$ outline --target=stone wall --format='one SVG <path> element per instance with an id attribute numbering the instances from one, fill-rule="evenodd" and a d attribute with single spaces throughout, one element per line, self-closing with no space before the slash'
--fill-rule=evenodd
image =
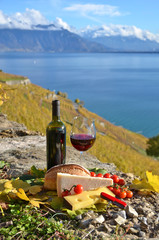
<path id="1" fill-rule="evenodd" d="M 9 80 L 5 82 L 7 85 L 14 85 L 19 84 L 26 85 L 31 83 L 32 82 L 28 79 L 24 79 L 20 80 Z"/>

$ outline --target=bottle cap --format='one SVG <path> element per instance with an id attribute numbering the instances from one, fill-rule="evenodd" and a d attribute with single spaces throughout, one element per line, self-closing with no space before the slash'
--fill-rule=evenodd
<path id="1" fill-rule="evenodd" d="M 54 100 L 53 102 L 52 100 L 53 114 L 55 116 L 60 116 L 60 101 L 58 100 Z"/>

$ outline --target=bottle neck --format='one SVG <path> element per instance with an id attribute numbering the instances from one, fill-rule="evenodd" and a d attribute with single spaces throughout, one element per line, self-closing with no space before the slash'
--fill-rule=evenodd
<path id="1" fill-rule="evenodd" d="M 52 102 L 52 119 L 53 121 L 57 121 L 60 120 L 60 104 L 59 100 L 56 100 Z"/>
<path id="2" fill-rule="evenodd" d="M 56 121 L 60 120 L 60 116 L 54 115 L 53 113 L 52 118 L 53 119 L 51 120 Z"/>

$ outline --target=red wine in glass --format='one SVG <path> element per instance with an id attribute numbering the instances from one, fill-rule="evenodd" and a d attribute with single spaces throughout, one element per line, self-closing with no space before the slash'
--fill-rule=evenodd
<path id="1" fill-rule="evenodd" d="M 79 163 L 83 164 L 84 160 L 85 160 L 82 153 L 85 151 L 86 151 L 92 147 L 96 139 L 96 131 L 94 121 L 93 119 L 89 119 L 82 116 L 83 115 L 79 115 L 74 118 L 70 135 L 70 140 L 72 144 L 72 145 L 76 150 L 80 151 L 80 154 Z"/>
<path id="2" fill-rule="evenodd" d="M 95 137 L 94 135 L 86 134 L 73 134 L 75 135 L 71 135 L 70 138 L 72 144 L 74 148 L 80 151 L 86 151 L 93 146 L 93 145 L 95 141 Z"/>

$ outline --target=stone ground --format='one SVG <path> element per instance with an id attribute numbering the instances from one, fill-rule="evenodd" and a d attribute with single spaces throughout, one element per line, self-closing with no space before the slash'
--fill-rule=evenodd
<path id="1" fill-rule="evenodd" d="M 83 239 L 151 239 L 155 240 L 159 239 L 159 194 L 154 193 L 149 196 L 142 196 L 135 192 L 132 200 L 125 200 L 130 207 L 124 210 L 122 210 L 116 207 L 110 207 L 106 213 L 95 213 L 91 211 L 85 214 L 77 216 L 75 225 L 79 225 L 79 230 L 76 230 L 76 234 Z M 19 176 L 27 170 L 29 170 L 32 165 L 42 169 L 46 167 L 46 144 L 45 137 L 37 133 L 27 131 L 26 127 L 17 123 L 8 121 L 6 116 L 0 113 L 0 160 L 8 162 L 11 167 L 10 174 L 13 176 Z M 87 168 L 103 168 L 113 174 L 117 173 L 119 176 L 124 178 L 129 185 L 135 177 L 132 173 L 125 174 L 121 172 L 117 172 L 114 164 L 102 163 L 95 157 L 85 153 L 83 160 L 80 160 L 80 153 L 71 147 L 67 147 L 67 163 L 77 163 Z M 115 235 L 118 227 L 120 236 Z M 122 230 L 126 232 L 126 236 L 123 236 Z"/>
<path id="2" fill-rule="evenodd" d="M 29 170 L 32 165 L 34 165 L 38 168 L 42 168 L 40 169 L 46 168 L 46 138 L 43 136 L 38 135 L 34 136 L 28 136 L 15 137 L 11 138 L 0 138 L 0 160 L 4 160 L 11 164 L 12 171 L 12 175 L 18 175 L 23 173 L 27 170 Z M 88 168 L 92 168 L 96 167 L 105 168 L 109 170 L 107 171 L 115 171 L 116 168 L 114 164 L 101 163 L 97 158 L 91 155 L 87 154 L 84 153 L 82 158 L 81 160 L 80 154 L 79 152 L 75 150 L 71 147 L 67 147 L 66 157 L 66 163 L 75 163 L 80 164 L 85 167 Z"/>

